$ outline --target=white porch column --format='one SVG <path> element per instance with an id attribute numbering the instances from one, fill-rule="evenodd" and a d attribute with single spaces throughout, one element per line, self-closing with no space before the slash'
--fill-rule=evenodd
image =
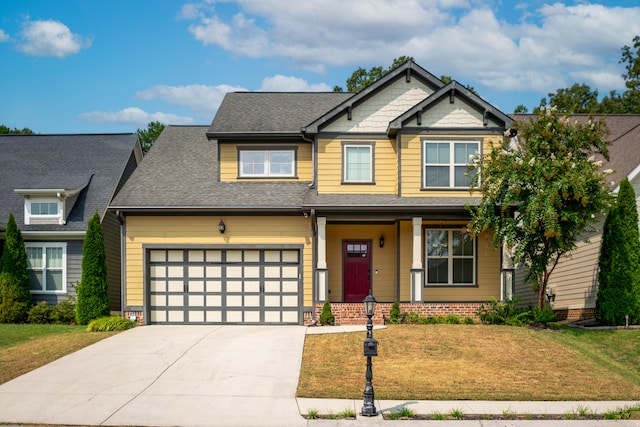
<path id="1" fill-rule="evenodd" d="M 422 241 L 422 217 L 412 217 L 413 234 L 413 257 L 411 273 L 411 303 L 419 303 L 423 302 L 423 275 L 424 275 L 421 255 Z"/>
<path id="2" fill-rule="evenodd" d="M 325 302 L 328 298 L 328 275 L 326 257 L 326 217 L 316 217 L 317 225 L 317 263 L 316 267 L 317 299 L 318 302 Z"/>

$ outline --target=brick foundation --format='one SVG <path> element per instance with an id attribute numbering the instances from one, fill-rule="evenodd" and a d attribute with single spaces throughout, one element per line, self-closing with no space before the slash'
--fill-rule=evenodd
<path id="1" fill-rule="evenodd" d="M 145 324 L 144 313 L 143 311 L 124 311 L 123 313 L 123 317 L 129 320 L 132 314 L 136 316 L 136 325 L 138 326 L 143 325 Z"/>
<path id="2" fill-rule="evenodd" d="M 559 320 L 575 321 L 580 320 L 595 319 L 595 308 L 581 308 L 577 309 L 563 309 L 553 310 L 556 315 L 555 320 L 561 321 Z"/>
<path id="3" fill-rule="evenodd" d="M 456 315 L 463 319 L 470 317 L 476 322 L 480 322 L 477 312 L 482 303 L 420 303 L 416 304 L 404 303 L 399 303 L 401 313 L 417 313 L 423 316 L 437 316 Z M 361 303 L 331 303 L 331 311 L 335 318 L 335 325 L 359 325 L 366 324 L 367 318 L 364 312 L 364 305 Z M 393 303 L 377 303 L 373 320 L 373 324 L 382 325 L 388 317 Z M 315 318 L 317 320 L 322 310 L 323 304 L 317 304 L 315 308 Z M 304 322 L 306 326 L 312 322 L 311 313 L 305 313 Z"/>

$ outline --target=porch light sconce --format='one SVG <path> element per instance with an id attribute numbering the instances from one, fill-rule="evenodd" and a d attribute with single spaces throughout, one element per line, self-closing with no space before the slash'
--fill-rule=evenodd
<path id="1" fill-rule="evenodd" d="M 226 226 L 222 219 L 221 219 L 218 225 L 219 232 L 222 234 L 224 234 L 226 229 Z"/>
<path id="2" fill-rule="evenodd" d="M 382 248 L 384 247 L 385 239 L 384 240 L 384 235 L 381 235 L 379 239 L 379 247 Z"/>

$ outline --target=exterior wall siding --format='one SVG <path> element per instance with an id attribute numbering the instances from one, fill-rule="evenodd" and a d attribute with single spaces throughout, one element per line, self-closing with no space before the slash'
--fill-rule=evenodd
<path id="1" fill-rule="evenodd" d="M 418 126 L 416 118 L 409 122 L 408 126 L 413 127 L 444 128 L 480 128 L 484 127 L 482 114 L 471 106 L 457 99 L 454 104 L 450 104 L 448 96 L 436 104 L 430 107 L 422 116 L 422 124 Z M 487 126 L 496 127 L 501 126 L 493 121 L 489 121 Z"/>
<path id="2" fill-rule="evenodd" d="M 385 139 L 348 139 L 349 142 L 374 142 L 374 160 L 373 171 L 375 184 L 342 184 L 343 168 L 343 142 L 347 140 L 343 138 L 329 139 L 318 138 L 318 179 L 317 188 L 319 194 L 397 194 L 397 146 L 395 140 Z"/>
<path id="3" fill-rule="evenodd" d="M 373 97 L 354 107 L 352 113 L 352 119 L 349 121 L 346 113 L 322 130 L 329 132 L 386 132 L 387 127 L 390 122 L 433 93 L 432 89 L 417 79 L 413 79 L 408 83 L 403 79 L 398 79 L 387 87 L 382 89 Z"/>
<path id="4" fill-rule="evenodd" d="M 247 146 L 265 145 L 264 141 L 259 143 L 235 144 L 219 144 L 220 166 L 220 179 L 222 182 L 243 181 L 263 181 L 270 178 L 247 179 L 249 178 L 238 178 L 238 147 Z M 311 144 L 298 144 L 290 143 L 281 145 L 285 147 L 297 146 L 297 151 L 296 168 L 297 176 L 294 178 L 271 178 L 275 181 L 281 182 L 292 181 L 312 181 L 312 148 Z M 271 147 L 280 145 L 275 143 L 267 143 L 266 146 Z"/>
<path id="5" fill-rule="evenodd" d="M 302 245 L 303 291 L 303 304 L 308 307 L 312 307 L 312 238 L 309 218 L 297 217 L 243 217 L 223 216 L 227 229 L 226 234 L 220 234 L 217 225 L 220 219 L 218 216 L 127 216 L 126 221 L 126 305 L 130 307 L 142 307 L 144 302 L 144 276 L 143 245 L 175 245 L 179 246 L 196 245 L 278 245 L 292 244 Z"/>

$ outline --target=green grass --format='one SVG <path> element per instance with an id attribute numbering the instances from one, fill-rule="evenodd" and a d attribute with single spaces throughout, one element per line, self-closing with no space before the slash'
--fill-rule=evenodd
<path id="1" fill-rule="evenodd" d="M 86 326 L 24 324 L 20 325 L 8 324 L 0 324 L 0 384 L 1 384 L 64 356 L 115 334 L 117 332 L 95 333 L 87 332 Z"/>

